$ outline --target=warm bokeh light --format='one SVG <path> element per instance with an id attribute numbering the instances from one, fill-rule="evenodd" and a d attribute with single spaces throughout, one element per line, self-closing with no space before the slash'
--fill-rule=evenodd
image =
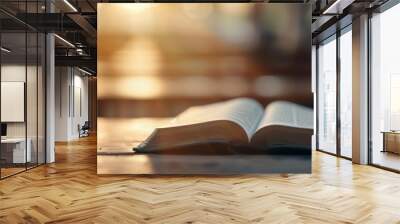
<path id="1" fill-rule="evenodd" d="M 160 68 L 160 62 L 161 58 L 158 46 L 152 41 L 146 38 L 134 39 L 134 38 L 126 41 L 128 42 L 122 48 L 116 49 L 115 53 L 111 57 L 110 64 L 118 68 L 116 69 L 114 68 L 118 75 L 157 75 Z"/>
<path id="2" fill-rule="evenodd" d="M 149 3 L 131 4 L 127 3 L 115 4 L 101 3 L 98 8 L 98 95 L 100 103 L 113 104 L 105 110 L 100 108 L 98 112 L 121 116 L 146 115 L 146 111 L 151 115 L 175 114 L 188 106 L 198 104 L 217 101 L 234 97 L 246 96 L 256 98 L 264 104 L 272 100 L 281 99 L 300 101 L 306 104 L 313 102 L 310 91 L 310 65 L 304 63 L 310 55 L 310 46 L 304 44 L 303 40 L 311 37 L 300 29 L 311 16 L 302 5 L 251 3 L 203 3 L 195 4 L 173 3 L 169 4 Z M 132 113 L 127 113 L 124 107 L 135 107 Z M 155 111 L 154 106 L 160 107 Z"/>
<path id="3" fill-rule="evenodd" d="M 289 91 L 291 91 L 286 89 L 286 82 L 287 82 L 284 78 L 277 76 L 259 76 L 254 82 L 254 91 L 259 95 L 266 97 L 277 97 L 277 96 L 285 94 L 285 92 Z"/>
<path id="4" fill-rule="evenodd" d="M 304 88 L 307 88 L 308 83 L 301 80 L 287 78 L 276 75 L 255 77 L 251 79 L 240 76 L 224 76 L 218 77 L 199 75 L 188 75 L 181 77 L 143 76 L 131 76 L 105 77 L 99 82 L 98 96 L 101 98 L 132 99 L 177 98 L 182 96 L 189 97 L 204 97 L 211 98 L 215 96 L 232 97 L 237 97 L 245 95 L 255 95 L 270 98 L 276 98 L 282 96 L 287 96 L 301 94 Z"/>
<path id="5" fill-rule="evenodd" d="M 105 77 L 98 81 L 99 88 L 98 89 L 98 97 L 101 98 L 111 97 L 112 98 L 132 98 L 143 99 L 156 97 L 160 96 L 164 89 L 164 84 L 159 77 L 145 76 L 121 76 L 117 78 L 109 77 Z"/>

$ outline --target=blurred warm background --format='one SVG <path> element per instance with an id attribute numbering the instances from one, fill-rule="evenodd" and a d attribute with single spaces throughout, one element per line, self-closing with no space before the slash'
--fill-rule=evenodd
<path id="1" fill-rule="evenodd" d="M 310 24 L 310 13 L 303 4 L 226 3 L 220 4 L 181 4 L 162 4 L 142 3 L 140 4 L 99 4 L 98 13 L 98 88 L 99 112 L 101 117 L 167 117 L 174 116 L 190 106 L 241 96 L 250 96 L 265 104 L 272 100 L 285 99 L 312 106 L 312 99 L 310 88 L 311 83 L 310 64 L 310 35 L 304 27 Z"/>

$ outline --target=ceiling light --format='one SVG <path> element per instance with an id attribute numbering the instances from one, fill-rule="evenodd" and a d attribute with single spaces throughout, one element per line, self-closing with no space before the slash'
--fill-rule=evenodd
<path id="1" fill-rule="evenodd" d="M 94 75 L 93 74 L 85 70 L 78 67 L 78 70 L 84 73 L 85 74 L 89 75 L 90 76 Z"/>
<path id="2" fill-rule="evenodd" d="M 64 3 L 68 5 L 74 12 L 78 12 L 78 11 L 68 0 L 64 0 Z"/>
<path id="3" fill-rule="evenodd" d="M 356 0 L 337 0 L 331 4 L 328 8 L 324 10 L 322 14 L 326 15 L 327 14 L 340 14 L 344 12 L 342 11 Z"/>
<path id="4" fill-rule="evenodd" d="M 68 41 L 62 37 L 56 34 L 53 35 L 63 42 L 69 46 L 73 48 L 75 48 L 75 45 Z"/>
<path id="5" fill-rule="evenodd" d="M 76 51 L 78 55 L 84 55 L 84 53 L 83 49 L 79 48 L 77 48 Z"/>
<path id="6" fill-rule="evenodd" d="M 11 52 L 12 51 L 4 47 L 1 47 L 1 51 L 8 53 L 9 53 Z"/>

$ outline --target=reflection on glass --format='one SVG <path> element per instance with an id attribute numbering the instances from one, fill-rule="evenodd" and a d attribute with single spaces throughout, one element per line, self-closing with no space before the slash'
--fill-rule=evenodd
<path id="1" fill-rule="evenodd" d="M 38 97 L 37 99 L 38 105 L 37 104 L 38 112 L 37 110 L 38 119 L 37 152 L 38 153 L 37 160 L 38 164 L 42 164 L 45 163 L 45 113 L 45 98 L 46 100 L 45 93 L 45 63 L 46 58 L 45 45 L 45 35 L 39 32 L 38 37 L 38 63 L 37 67 L 38 71 L 37 83 Z"/>
<path id="2" fill-rule="evenodd" d="M 25 105 L 26 77 L 26 34 L 23 32 L 16 32 L 14 33 L 2 33 L 1 38 L 2 47 L 8 48 L 10 52 L 2 51 L 1 64 L 1 120 L 3 132 L 1 142 L 1 164 L 2 168 L 1 172 L 2 178 L 22 171 L 26 169 L 26 162 L 31 162 L 31 141 L 26 141 L 26 132 Z"/>
<path id="3" fill-rule="evenodd" d="M 7 26 L 1 28 L 1 49 L 1 59 L 0 63 L 1 69 L 1 129 L 2 136 L 0 148 L 0 156 L 1 178 L 17 173 L 36 166 L 45 162 L 45 72 L 44 68 L 45 62 L 45 35 L 29 28 L 21 23 L 17 22 L 12 18 L 0 13 L 0 17 L 12 24 L 13 29 L 8 31 Z M 19 12 L 21 17 L 24 12 L 31 13 L 44 13 L 45 0 L 40 1 L 22 2 L 11 1 L 5 2 L 1 1 L 0 6 L 6 6 L 11 10 L 15 10 Z"/>
<path id="4" fill-rule="evenodd" d="M 372 163 L 393 169 L 400 170 L 400 144 L 400 114 L 399 107 L 400 85 L 400 64 L 398 59 L 400 50 L 400 33 L 397 27 L 400 20 L 400 5 L 397 5 L 382 13 L 374 15 L 372 19 L 372 55 L 371 99 L 372 143 Z M 386 137 L 390 138 L 385 140 L 383 132 L 387 132 Z"/>
<path id="5" fill-rule="evenodd" d="M 341 151 L 341 155 L 347 157 L 352 158 L 352 34 L 351 30 L 341 35 L 340 40 L 340 98 L 340 117 L 341 125 L 340 123 L 341 130 L 340 135 L 341 133 L 340 141 L 341 145 L 340 147 Z"/>
<path id="6" fill-rule="evenodd" d="M 36 32 L 31 32 L 27 31 L 27 55 L 26 86 L 27 96 L 26 100 L 27 128 L 27 141 L 28 145 L 27 149 L 30 150 L 29 158 L 27 162 L 27 167 L 30 168 L 37 165 L 38 152 L 37 129 L 38 122 L 37 117 L 38 117 L 37 110 L 37 93 L 38 69 L 37 65 L 38 57 L 37 47 L 38 37 Z"/>
<path id="7" fill-rule="evenodd" d="M 318 113 L 319 117 L 318 128 L 318 145 L 319 149 L 332 153 L 336 153 L 336 39 L 332 38 L 333 40 L 319 46 L 318 51 L 318 63 L 319 67 L 318 74 Z"/>

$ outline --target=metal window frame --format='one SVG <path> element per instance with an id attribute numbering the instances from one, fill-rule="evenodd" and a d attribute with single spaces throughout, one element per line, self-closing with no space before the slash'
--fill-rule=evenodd
<path id="1" fill-rule="evenodd" d="M 341 36 L 348 32 L 352 31 L 351 30 L 352 23 L 343 25 L 343 27 L 336 25 L 336 32 L 319 41 L 316 46 L 316 111 L 316 150 L 324 153 L 346 159 L 351 161 L 352 158 L 342 155 L 341 150 L 341 126 L 340 107 L 341 99 L 340 95 L 341 67 L 340 62 L 341 58 L 340 53 L 340 41 Z M 334 153 L 328 151 L 320 148 L 319 139 L 319 107 L 320 109 L 319 100 L 319 89 L 320 81 L 319 76 L 320 78 L 319 65 L 319 48 L 322 43 L 327 43 L 331 41 L 336 41 L 336 84 L 335 82 L 336 88 L 336 152 Z"/>
<path id="2" fill-rule="evenodd" d="M 367 126 L 368 130 L 368 153 L 368 159 L 367 164 L 374 167 L 397 173 L 400 173 L 400 170 L 395 169 L 378 164 L 373 163 L 372 120 L 372 84 L 372 43 L 372 33 L 371 21 L 373 17 L 373 13 L 382 13 L 399 4 L 400 4 L 400 0 L 390 0 L 376 8 L 371 9 L 366 11 L 368 14 L 368 31 L 367 37 L 368 45 L 367 64 L 368 68 L 367 71 L 368 93 L 367 98 L 368 106 L 368 122 Z M 319 130 L 318 126 L 319 120 L 319 112 L 318 114 L 319 106 L 319 96 L 318 92 L 320 79 L 319 79 L 318 50 L 320 43 L 326 40 L 336 34 L 333 34 L 322 40 L 318 40 L 316 47 L 316 91 L 316 123 L 317 121 L 316 130 L 316 146 L 318 151 L 338 157 L 350 160 L 353 159 L 341 155 L 341 151 L 340 146 L 338 142 L 340 143 L 340 139 L 336 143 L 337 149 L 336 154 L 319 149 Z M 340 92 L 336 92 L 337 102 L 337 127 L 339 127 L 339 135 L 337 129 L 337 138 L 340 137 L 340 133 L 341 129 L 340 124 L 340 118 L 338 118 L 339 113 L 338 112 L 338 104 L 340 108 Z M 337 47 L 340 45 L 340 36 L 344 34 L 345 32 L 335 36 Z M 336 72 L 339 76 L 339 79 L 336 80 L 336 85 L 340 85 L 340 69 Z M 337 58 L 339 58 L 340 63 L 340 58 L 339 51 L 337 51 Z M 347 26 L 343 28 L 342 27 L 341 31 L 345 30 Z M 336 89 L 340 91 L 340 87 Z"/>
<path id="3" fill-rule="evenodd" d="M 396 169 L 386 166 L 380 164 L 374 163 L 373 158 L 373 141 L 372 134 L 373 136 L 372 123 L 372 104 L 373 106 L 372 97 L 373 90 L 372 87 L 372 56 L 373 53 L 372 48 L 372 40 L 373 42 L 372 33 L 373 30 L 372 25 L 372 19 L 374 18 L 374 14 L 380 14 L 400 4 L 400 0 L 389 0 L 383 4 L 378 7 L 368 11 L 368 52 L 367 56 L 368 64 L 368 77 L 367 75 L 368 81 L 368 101 L 367 99 L 368 105 L 368 112 L 367 110 L 368 122 L 368 165 L 379 168 L 385 170 L 397 173 L 400 173 L 400 169 Z"/>

